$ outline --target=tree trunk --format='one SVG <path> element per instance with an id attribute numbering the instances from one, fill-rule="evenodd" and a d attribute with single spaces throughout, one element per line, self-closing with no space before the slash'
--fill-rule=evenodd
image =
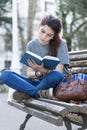
<path id="1" fill-rule="evenodd" d="M 29 4 L 28 13 L 28 19 L 27 24 L 28 22 L 27 28 L 28 26 L 27 35 L 27 41 L 31 40 L 32 39 L 33 29 L 33 21 L 34 21 L 37 7 L 36 1 L 37 2 L 36 0 L 29 0 Z"/>

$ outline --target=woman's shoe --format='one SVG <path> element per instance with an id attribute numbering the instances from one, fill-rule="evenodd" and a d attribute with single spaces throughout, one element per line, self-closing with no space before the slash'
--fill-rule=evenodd
<path id="1" fill-rule="evenodd" d="M 27 94 L 17 91 L 16 90 L 13 94 L 13 99 L 17 101 L 18 102 L 22 102 L 20 101 L 25 100 L 31 98 L 31 96 Z"/>
<path id="2" fill-rule="evenodd" d="M 40 98 L 45 98 L 52 99 L 53 97 L 53 88 L 49 88 L 51 89 L 44 90 L 40 90 L 39 92 Z"/>

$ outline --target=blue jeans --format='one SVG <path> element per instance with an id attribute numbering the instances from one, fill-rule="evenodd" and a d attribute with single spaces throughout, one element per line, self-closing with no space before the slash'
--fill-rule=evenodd
<path id="1" fill-rule="evenodd" d="M 39 97 L 39 93 L 37 93 L 41 90 L 49 89 L 50 88 L 54 88 L 56 87 L 58 83 L 62 81 L 64 77 L 63 74 L 57 71 L 53 71 L 47 74 L 41 79 L 30 79 L 24 76 L 18 74 L 9 70 L 6 70 L 1 73 L 1 77 L 0 77 L 2 81 L 10 87 L 18 91 L 23 92 L 30 95 L 35 97 Z"/>

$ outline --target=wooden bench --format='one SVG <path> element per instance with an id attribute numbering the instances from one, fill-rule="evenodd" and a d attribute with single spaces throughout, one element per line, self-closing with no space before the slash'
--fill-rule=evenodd
<path id="1" fill-rule="evenodd" d="M 20 130 L 24 130 L 26 124 L 29 119 L 33 116 L 37 117 L 48 122 L 57 126 L 62 126 L 64 121 L 65 126 L 67 130 L 72 130 L 72 128 L 71 124 L 75 124 L 81 126 L 81 130 L 85 130 L 83 129 L 87 128 L 87 106 L 86 101 L 83 103 L 77 105 L 77 104 L 63 102 L 57 101 L 51 99 L 45 98 L 37 98 L 39 99 L 30 98 L 30 99 L 22 101 L 23 102 L 17 103 L 16 101 L 12 100 L 13 101 L 8 101 L 8 103 L 16 108 L 21 110 L 27 113 L 27 115 L 24 121 L 21 125 L 19 129 Z M 87 74 L 87 50 L 83 50 L 83 51 L 74 52 L 70 52 L 69 54 L 70 58 L 70 67 L 72 72 L 75 73 L 83 73 Z"/>

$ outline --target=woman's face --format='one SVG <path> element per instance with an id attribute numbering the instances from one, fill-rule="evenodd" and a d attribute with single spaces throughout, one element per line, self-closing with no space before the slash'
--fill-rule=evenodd
<path id="1" fill-rule="evenodd" d="M 40 25 L 39 29 L 38 38 L 40 42 L 40 43 L 44 45 L 49 44 L 50 40 L 53 39 L 54 35 L 54 31 L 48 26 L 46 25 L 42 26 L 44 25 Z"/>

